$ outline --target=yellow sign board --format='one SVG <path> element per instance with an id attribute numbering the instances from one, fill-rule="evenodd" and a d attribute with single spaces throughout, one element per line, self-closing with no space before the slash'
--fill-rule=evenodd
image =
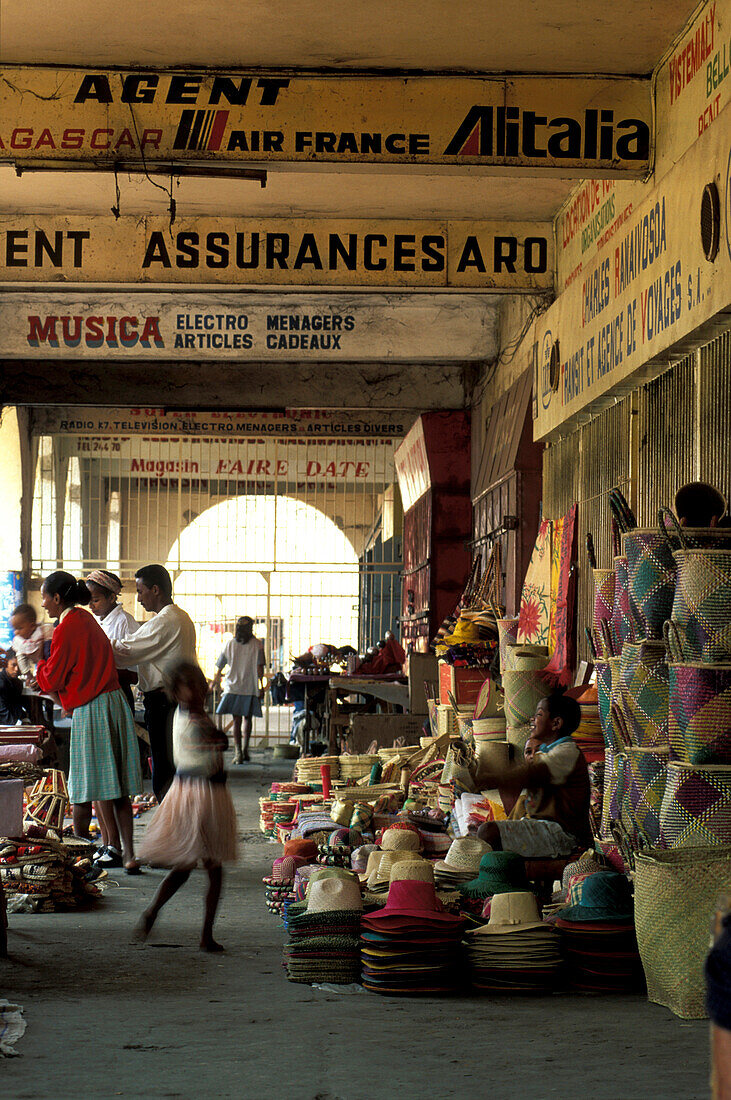
<path id="1" fill-rule="evenodd" d="M 531 292 L 551 289 L 553 281 L 553 237 L 550 223 L 502 223 L 453 221 L 246 219 L 207 217 L 177 219 L 172 226 L 166 217 L 108 217 L 12 215 L 0 217 L 0 283 L 34 283 L 274 285 L 280 286 L 456 288 Z"/>
<path id="2" fill-rule="evenodd" d="M 631 212 L 618 231 L 597 248 L 592 261 L 536 322 L 535 438 L 546 438 L 639 384 L 640 378 L 658 374 L 671 359 L 710 338 L 710 327 L 728 325 L 731 294 L 731 105 L 727 106 L 716 125 L 704 133 L 679 162 Z M 703 241 L 701 233 L 701 208 L 705 187 L 715 182 L 717 199 L 707 198 L 705 227 L 715 226 L 716 236 Z M 718 201 L 715 222 L 709 212 Z"/>
<path id="3" fill-rule="evenodd" d="M 661 178 L 679 159 L 695 140 L 713 126 L 717 126 L 722 110 L 731 99 L 731 0 L 708 0 L 699 10 L 679 40 L 669 52 L 658 70 L 656 80 L 657 149 L 656 160 L 656 179 Z"/>
<path id="4" fill-rule="evenodd" d="M 652 142 L 651 86 L 648 79 L 623 77 L 532 76 L 522 77 L 304 75 L 258 72 L 105 71 L 4 66 L 0 71 L 0 155 L 20 166 L 64 162 L 107 168 L 114 164 L 205 163 L 223 165 L 276 162 L 436 164 L 518 168 L 571 176 L 643 176 L 649 170 Z"/>

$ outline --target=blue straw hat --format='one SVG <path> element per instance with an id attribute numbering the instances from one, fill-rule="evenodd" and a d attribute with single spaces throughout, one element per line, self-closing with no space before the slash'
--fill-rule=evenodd
<path id="1" fill-rule="evenodd" d="M 526 890 L 529 887 L 523 858 L 515 853 L 499 851 L 485 853 L 480 862 L 480 869 L 477 877 L 458 887 L 459 891 L 469 897 L 476 898 L 485 898 L 494 894 Z"/>

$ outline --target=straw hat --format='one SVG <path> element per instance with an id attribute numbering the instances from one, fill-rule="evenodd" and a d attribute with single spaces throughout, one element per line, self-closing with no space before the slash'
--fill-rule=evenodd
<path id="1" fill-rule="evenodd" d="M 308 895 L 307 911 L 308 915 L 325 912 L 346 911 L 357 911 L 362 909 L 362 900 L 359 883 L 337 877 L 321 879 L 311 883 Z"/>
<path id="2" fill-rule="evenodd" d="M 482 898 L 492 895 L 509 892 L 522 891 L 527 887 L 528 882 L 523 858 L 513 852 L 489 852 L 481 858 L 479 872 L 476 878 L 459 887 L 460 892 L 474 898 Z"/>
<path id="3" fill-rule="evenodd" d="M 444 860 L 437 861 L 434 866 L 434 871 L 457 872 L 472 872 L 474 876 L 479 872 L 481 857 L 492 850 L 488 844 L 476 837 L 468 836 L 462 838 L 458 838 L 453 841 Z"/>
<path id="4" fill-rule="evenodd" d="M 463 918 L 444 911 L 432 883 L 415 880 L 395 880 L 389 890 L 388 899 L 385 906 L 377 912 L 368 915 L 367 920 L 369 927 L 379 926 L 383 920 L 387 928 L 389 920 L 395 917 L 416 917 L 426 922 L 437 921 L 443 924 L 463 925 Z"/>
<path id="5" fill-rule="evenodd" d="M 418 881 L 434 883 L 434 872 L 432 864 L 427 859 L 419 858 L 399 861 L 390 868 L 389 885 L 397 881 Z"/>
<path id="6" fill-rule="evenodd" d="M 404 827 L 390 827 L 383 833 L 381 844 L 383 851 L 421 851 L 421 839 L 417 830 L 411 826 Z"/>
<path id="7" fill-rule="evenodd" d="M 413 851 L 395 850 L 397 851 L 386 851 L 381 853 L 381 857 L 377 869 L 368 877 L 368 887 L 371 889 L 377 886 L 386 884 L 390 882 L 390 878 L 391 868 L 400 861 L 407 860 L 412 861 L 414 855 Z"/>
<path id="8" fill-rule="evenodd" d="M 633 917 L 633 905 L 630 886 L 626 876 L 613 872 L 602 872 L 591 874 L 581 882 L 581 901 L 560 912 L 559 916 L 561 920 L 574 921 L 626 921 Z"/>
<path id="9" fill-rule="evenodd" d="M 498 893 L 492 899 L 490 916 L 488 924 L 476 930 L 476 934 L 495 934 L 500 935 L 532 929 L 546 927 L 540 917 L 537 901 L 533 893 L 526 891 Z"/>
<path id="10" fill-rule="evenodd" d="M 365 871 L 358 874 L 361 882 L 367 881 L 371 875 L 378 869 L 383 852 L 377 848 L 369 853 Z"/>
<path id="11" fill-rule="evenodd" d="M 354 873 L 343 867 L 333 866 L 319 866 L 311 875 L 308 881 L 306 889 L 308 895 L 314 883 L 327 879 L 341 879 L 347 881 L 358 882 L 358 878 Z"/>
<path id="12" fill-rule="evenodd" d="M 378 851 L 376 844 L 364 844 L 354 849 L 351 854 L 351 867 L 353 871 L 360 873 L 366 870 L 368 859 L 372 853 Z"/>

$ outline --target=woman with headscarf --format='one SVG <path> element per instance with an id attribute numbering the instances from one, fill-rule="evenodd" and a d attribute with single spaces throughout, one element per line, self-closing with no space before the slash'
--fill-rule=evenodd
<path id="1" fill-rule="evenodd" d="M 95 569 L 86 577 L 86 585 L 90 594 L 89 606 L 110 641 L 116 638 L 123 638 L 135 632 L 139 625 L 132 615 L 117 601 L 123 587 L 120 578 L 107 570 Z M 102 842 L 93 861 L 101 868 L 107 870 L 122 866 L 121 842 L 119 831 L 114 813 L 108 813 L 102 803 L 95 803 L 94 807 L 100 826 Z M 116 668 L 121 688 L 133 714 L 135 709 L 132 687 L 138 680 L 136 671 Z"/>
<path id="2" fill-rule="evenodd" d="M 94 618 L 79 606 L 89 602 L 90 596 L 86 584 L 64 571 L 56 571 L 47 577 L 42 587 L 42 604 L 49 616 L 59 622 L 52 636 L 50 657 L 37 665 L 36 681 L 43 692 L 57 692 L 62 705 L 72 716 L 68 789 L 73 808 L 74 832 L 88 840 L 93 801 L 103 803 L 105 811 L 114 815 L 121 835 L 124 868 L 131 874 L 139 873 L 139 865 L 134 855 L 133 824 L 130 796 L 141 788 L 142 781 L 133 718 L 120 687 L 110 641 Z"/>

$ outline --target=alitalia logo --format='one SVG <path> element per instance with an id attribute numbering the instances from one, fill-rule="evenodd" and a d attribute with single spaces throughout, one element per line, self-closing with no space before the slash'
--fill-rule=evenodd
<path id="1" fill-rule="evenodd" d="M 615 121 L 613 109 L 587 109 L 581 119 L 564 116 L 553 118 L 517 107 L 472 106 L 443 152 L 446 156 L 504 159 L 519 158 L 547 158 L 612 162 L 616 160 L 643 161 L 649 157 L 650 133 L 648 125 L 640 119 L 631 118 Z"/>

